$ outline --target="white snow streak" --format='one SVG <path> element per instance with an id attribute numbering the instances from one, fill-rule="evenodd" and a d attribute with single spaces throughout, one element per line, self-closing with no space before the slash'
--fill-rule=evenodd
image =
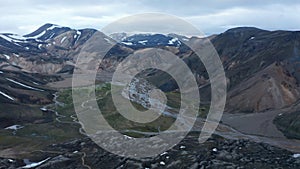
<path id="1" fill-rule="evenodd" d="M 21 83 L 9 78 L 6 78 L 7 80 L 14 83 L 26 88 L 39 91 L 45 91 L 40 89 L 39 89 L 26 85 Z"/>
<path id="2" fill-rule="evenodd" d="M 14 101 L 14 98 L 8 95 L 3 92 L 0 91 L 0 94 L 13 101 Z"/>
<path id="3" fill-rule="evenodd" d="M 10 56 L 5 54 L 4 55 L 8 61 L 10 58 Z"/>
<path id="4" fill-rule="evenodd" d="M 21 168 L 25 168 L 25 169 L 29 168 L 33 168 L 38 166 L 42 164 L 50 159 L 50 157 L 46 159 L 39 162 L 29 164 Z"/>
<path id="5" fill-rule="evenodd" d="M 64 41 L 67 37 L 66 36 L 62 38 L 60 42 L 61 43 L 65 42 Z"/>
<path id="6" fill-rule="evenodd" d="M 134 44 L 131 42 L 120 42 L 126 45 L 130 45 L 129 46 Z"/>

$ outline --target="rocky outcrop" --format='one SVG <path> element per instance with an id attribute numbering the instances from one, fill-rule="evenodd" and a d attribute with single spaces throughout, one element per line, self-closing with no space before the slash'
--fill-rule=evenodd
<path id="1" fill-rule="evenodd" d="M 80 139 L 61 144 L 56 144 L 49 147 L 48 151 L 62 152 L 60 154 L 52 155 L 50 159 L 42 164 L 36 167 L 38 169 L 51 169 L 64 168 L 68 169 L 79 168 L 133 168 L 212 168 L 214 169 L 221 168 L 288 168 L 295 169 L 300 167 L 300 159 L 293 157 L 293 153 L 265 144 L 252 142 L 245 140 L 227 140 L 219 137 L 215 137 L 200 145 L 196 136 L 195 133 L 190 135 L 177 145 L 170 150 L 155 157 L 140 159 L 132 159 L 118 156 L 110 153 L 100 148 L 88 139 Z M 0 168 L 18 167 L 25 166 L 20 161 L 13 163 L 8 162 L 8 159 L 0 159 Z M 42 156 L 47 157 L 46 151 Z"/>
<path id="2" fill-rule="evenodd" d="M 257 73 L 249 79 L 242 82 L 233 89 L 228 93 L 228 99 L 226 109 L 230 112 L 259 112 L 271 109 L 279 109 L 284 107 L 289 106 L 296 102 L 300 96 L 300 89 L 295 78 L 289 75 L 288 71 L 282 65 L 274 63 L 265 69 Z"/>

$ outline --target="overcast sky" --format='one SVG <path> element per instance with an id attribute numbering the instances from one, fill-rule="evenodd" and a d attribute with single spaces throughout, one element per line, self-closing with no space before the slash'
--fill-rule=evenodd
<path id="1" fill-rule="evenodd" d="M 125 16 L 148 12 L 160 12 L 177 16 L 189 22 L 206 34 L 220 33 L 232 27 L 245 26 L 253 26 L 270 30 L 300 30 L 300 0 L 247 0 L 162 0 L 84 0 L 70 0 L 72 1 L 64 0 L 0 0 L 1 4 L 0 9 L 0 32 L 8 32 L 17 33 L 22 35 L 31 32 L 45 23 L 53 23 L 78 29 L 81 28 L 94 28 L 100 30 L 106 25 Z"/>

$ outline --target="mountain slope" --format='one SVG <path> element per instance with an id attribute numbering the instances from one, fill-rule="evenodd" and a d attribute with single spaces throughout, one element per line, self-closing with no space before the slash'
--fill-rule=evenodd
<path id="1" fill-rule="evenodd" d="M 51 24 L 45 24 L 38 29 L 32 33 L 24 36 L 18 36 L 10 34 L 0 34 L 0 55 L 1 61 L 0 65 L 3 69 L 14 70 L 18 70 L 51 74 L 56 73 L 65 68 L 63 67 L 68 66 L 67 61 L 71 60 L 71 63 L 75 63 L 74 59 L 76 54 L 80 51 L 81 47 L 97 30 L 90 29 L 76 30 Z"/>
<path id="2" fill-rule="evenodd" d="M 219 54 L 224 66 L 229 87 L 227 111 L 240 111 L 257 112 L 272 109 L 276 109 L 290 105 L 299 99 L 299 92 L 298 85 L 300 81 L 299 65 L 300 57 L 300 32 L 284 31 L 268 31 L 250 27 L 240 27 L 231 29 L 221 34 L 209 37 L 209 38 Z M 97 31 L 92 29 L 76 30 L 51 24 L 45 24 L 34 32 L 22 37 L 10 34 L 1 34 L 0 39 L 0 69 L 33 72 L 37 72 L 50 74 L 61 73 L 72 73 L 76 60 L 81 49 L 88 41 Z M 189 38 L 182 36 L 172 34 L 168 35 L 156 34 L 138 34 L 129 36 L 123 33 L 111 35 L 123 40 L 119 43 L 116 43 L 113 47 L 107 54 L 101 64 L 99 70 L 113 72 L 119 63 L 129 55 L 135 52 L 142 52 L 143 49 L 148 48 L 158 47 L 171 52 L 183 59 L 195 75 L 199 85 L 203 87 L 203 96 L 204 100 L 208 101 L 210 96 L 208 79 L 209 78 L 205 68 L 194 52 L 189 49 L 185 44 L 203 46 L 207 45 L 204 38 L 199 38 L 195 37 Z M 159 85 L 167 91 L 174 90 L 178 87 L 171 78 L 160 78 L 165 76 L 162 72 L 154 71 L 148 79 L 153 79 L 158 78 L 163 79 Z M 271 86 L 266 85 L 273 82 L 264 82 L 262 75 L 267 76 L 271 76 L 275 86 L 282 88 L 279 90 L 267 90 Z M 89 41 L 90 44 L 105 43 L 111 43 L 110 38 L 103 35 L 94 42 Z M 251 96 L 258 88 L 265 92 L 262 97 Z M 235 104 L 242 98 L 248 98 L 242 100 L 251 100 L 250 103 L 242 102 Z M 280 99 L 274 100 L 278 97 L 284 97 L 283 101 Z M 260 100 L 270 100 L 263 103 Z"/>

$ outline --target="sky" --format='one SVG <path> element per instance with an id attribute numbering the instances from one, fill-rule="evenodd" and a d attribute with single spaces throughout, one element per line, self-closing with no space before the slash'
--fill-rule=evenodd
<path id="1" fill-rule="evenodd" d="M 22 35 L 27 34 L 35 30 L 42 25 L 46 23 L 52 23 L 77 29 L 88 28 L 94 28 L 100 30 L 107 25 L 119 19 L 129 16 L 137 14 L 153 12 L 158 13 L 164 13 L 178 17 L 190 23 L 207 35 L 219 33 L 223 32 L 230 28 L 244 26 L 252 26 L 269 30 L 300 30 L 300 0 L 205 0 L 104 0 L 47 0 L 16 0 L 10 1 L 4 0 L 0 0 L 0 33 L 8 32 Z M 152 23 L 143 22 L 143 27 L 153 27 Z M 173 24 L 166 21 L 164 24 Z"/>

